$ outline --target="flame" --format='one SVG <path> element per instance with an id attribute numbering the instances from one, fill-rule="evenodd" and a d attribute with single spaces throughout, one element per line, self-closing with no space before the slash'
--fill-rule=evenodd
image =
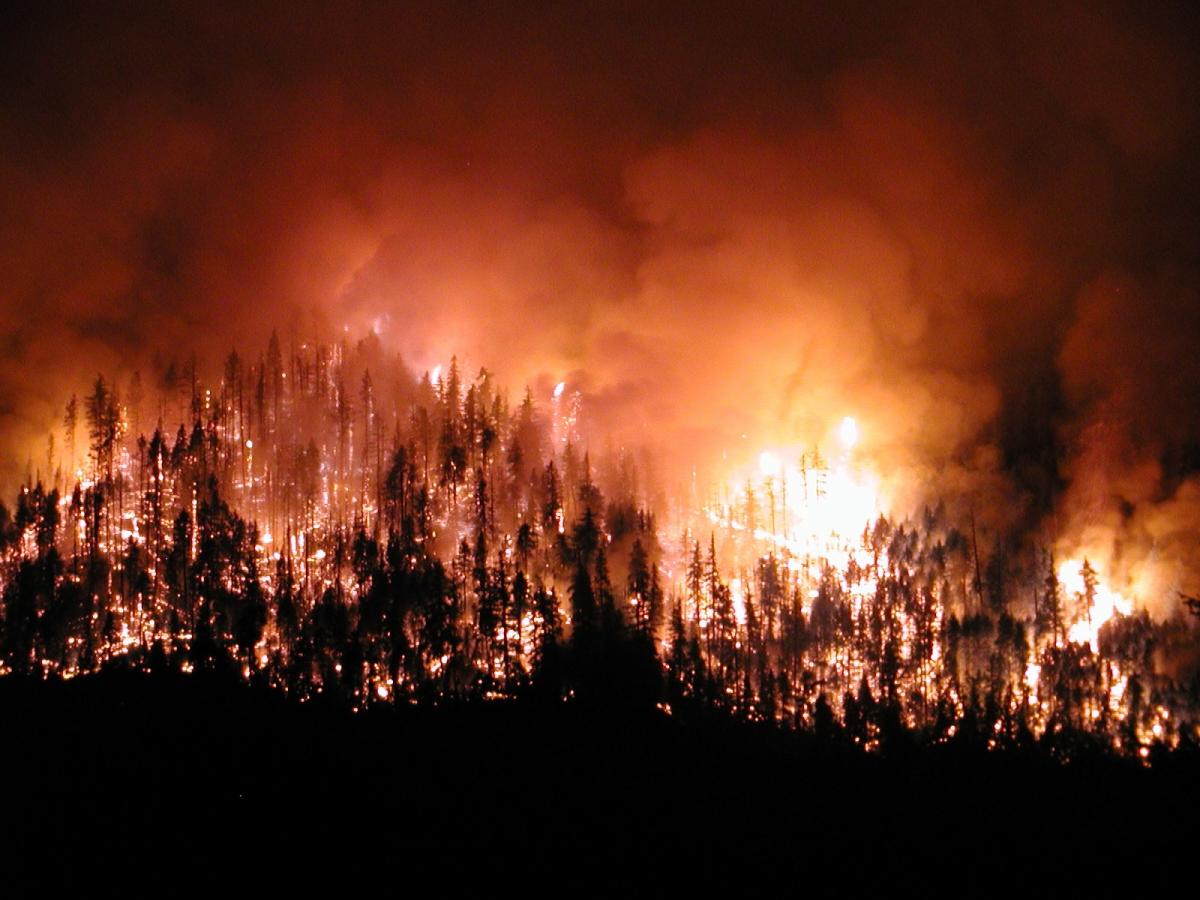
<path id="1" fill-rule="evenodd" d="M 1094 589 L 1094 594 L 1090 606 L 1085 606 L 1077 621 L 1068 627 L 1068 639 L 1074 643 L 1089 644 L 1094 651 L 1098 649 L 1098 641 L 1100 628 L 1117 614 L 1128 615 L 1133 612 L 1133 604 L 1120 594 L 1112 590 L 1097 573 Z M 1057 572 L 1058 580 L 1068 598 L 1086 600 L 1087 586 L 1084 574 L 1084 561 L 1080 559 L 1069 559 L 1060 565 Z"/>
<path id="2" fill-rule="evenodd" d="M 759 457 L 759 468 L 762 474 L 769 478 L 775 478 L 780 474 L 782 467 L 779 459 L 775 454 L 768 451 L 763 451 Z"/>
<path id="3" fill-rule="evenodd" d="M 778 641 L 783 634 L 782 604 L 829 624 L 828 609 L 837 608 L 832 637 L 799 652 L 819 683 L 854 687 L 862 677 L 881 687 L 862 648 L 845 637 L 865 628 L 866 617 L 885 610 L 889 642 L 906 667 L 904 688 L 930 698 L 951 664 L 960 672 L 975 662 L 947 652 L 941 639 L 953 617 L 980 615 L 981 590 L 970 585 L 980 566 L 978 549 L 959 541 L 949 578 L 904 581 L 930 553 L 915 540 L 939 541 L 939 525 L 926 528 L 887 520 L 891 503 L 857 420 L 848 414 L 822 423 L 831 449 L 782 443 L 755 447 L 719 478 L 700 485 L 694 475 L 689 495 L 663 514 L 676 517 L 656 533 L 682 535 L 686 560 L 671 556 L 680 545 L 660 546 L 663 586 L 679 604 L 689 634 L 697 634 L 731 697 L 745 670 L 721 655 L 759 653 L 779 673 Z M 352 609 L 363 588 L 337 543 L 349 520 L 367 534 L 380 527 L 381 512 L 371 432 L 348 428 L 344 451 L 324 443 L 298 519 L 274 507 L 270 494 L 288 464 L 278 462 L 269 429 L 252 439 L 234 414 L 209 424 L 230 456 L 231 494 L 260 526 L 257 574 L 265 595 L 272 595 L 280 568 L 262 563 L 296 559 L 296 596 L 306 604 L 333 587 Z M 114 461 L 115 476 L 124 487 L 106 513 L 115 529 L 99 528 L 64 494 L 63 540 L 82 547 L 91 530 L 100 553 L 127 554 L 130 540 L 140 546 L 157 590 L 117 590 L 110 609 L 115 628 L 101 628 L 98 611 L 91 614 L 98 662 L 161 642 L 188 645 L 192 632 L 171 630 L 160 565 L 176 537 L 147 516 L 146 494 L 130 489 L 141 475 L 136 457 L 123 450 Z M 1087 566 L 1078 547 L 1056 569 L 1062 600 L 1053 628 L 1048 628 L 1035 599 L 1032 612 L 1015 599 L 1012 610 L 1028 638 L 1022 655 L 1006 662 L 1006 685 L 1024 693 L 1033 730 L 1048 727 L 1064 650 L 1099 649 L 1099 630 L 1116 616 L 1131 614 L 1134 605 Z M 538 649 L 535 634 L 544 613 L 527 608 L 503 619 L 496 634 L 472 648 L 467 664 L 484 668 L 506 686 L 511 672 L 527 670 Z M 1144 686 L 1138 669 L 1104 654 L 1092 664 L 1099 687 L 1077 714 L 1081 721 L 1123 722 L 1131 709 L 1130 686 Z M 573 622 L 559 600 L 564 585 L 549 561 L 560 536 L 570 536 L 577 513 L 566 493 L 554 508 L 534 510 L 545 548 L 521 563 L 546 578 L 550 598 L 568 629 Z M 434 484 L 430 532 L 416 539 L 432 556 L 462 544 L 470 526 L 457 507 L 472 500 Z M 559 381 L 545 426 L 560 472 L 568 471 L 567 443 L 578 453 L 582 396 Z M 374 663 L 363 663 L 353 674 L 364 701 L 402 702 L 411 682 L 392 678 Z M 1127 732 L 1109 736 L 1131 753 L 1147 741 L 1170 739 L 1172 711 L 1163 704 L 1141 715 L 1131 740 Z M 199 520 L 200 496 L 185 471 L 158 487 L 165 510 L 190 511 L 192 524 Z M 239 657 L 246 678 L 251 664 L 287 663 L 290 650 L 276 623 L 269 621 L 252 656 Z M 65 677 L 80 671 L 81 649 L 72 636 L 62 662 L 41 661 L 46 674 L 57 665 Z M 37 529 L 26 526 L 15 554 L 32 559 L 39 551 Z M 438 364 L 429 372 L 440 405 L 455 400 Z M 430 678 L 449 671 L 451 655 L 431 656 L 420 663 Z M 496 554 L 510 576 L 518 558 L 505 537 Z M 195 560 L 201 529 L 193 524 L 180 545 Z M 636 615 L 643 610 L 647 596 L 630 591 L 620 597 Z M 665 658 L 673 638 L 661 630 L 654 636 Z M 787 716 L 805 716 L 803 702 L 793 698 Z M 170 470 L 161 454 L 150 461 L 155 471 Z M 960 707 L 963 701 L 955 686 L 944 697 Z M 923 713 L 905 711 L 906 721 L 917 726 Z M 232 573 L 223 585 L 232 592 L 240 588 Z M 78 468 L 81 491 L 93 485 Z M 502 697 L 507 689 L 491 688 L 485 696 Z M 870 735 L 862 740 L 868 750 L 879 742 Z"/>
<path id="4" fill-rule="evenodd" d="M 846 452 L 832 467 L 817 451 L 799 447 L 765 449 L 758 453 L 755 467 L 734 472 L 719 491 L 720 496 L 732 498 L 732 502 L 705 505 L 704 512 L 708 522 L 726 528 L 746 544 L 734 567 L 746 565 L 765 552 L 777 554 L 791 571 L 817 572 L 824 561 L 840 571 L 852 560 L 863 563 L 862 533 L 887 509 L 876 474 L 853 461 L 849 449 L 860 439 L 856 420 L 848 416 L 842 419 L 838 432 Z M 866 596 L 874 592 L 874 581 L 866 579 L 850 587 L 852 595 Z M 734 578 L 734 599 L 740 620 L 744 615 L 741 582 Z"/>
<path id="5" fill-rule="evenodd" d="M 839 438 L 843 447 L 848 450 L 853 448 L 858 443 L 859 437 L 859 430 L 857 422 L 853 417 L 847 416 L 843 418 L 839 427 Z"/>

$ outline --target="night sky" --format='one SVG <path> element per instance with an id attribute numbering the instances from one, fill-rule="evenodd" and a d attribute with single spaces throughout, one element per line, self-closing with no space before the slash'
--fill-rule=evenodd
<path id="1" fill-rule="evenodd" d="M 419 372 L 457 355 L 496 372 L 517 392 L 527 383 L 543 393 L 563 378 L 581 391 L 595 435 L 650 444 L 672 469 L 747 455 L 767 442 L 819 441 L 843 414 L 859 417 L 870 453 L 904 478 L 912 497 L 970 491 L 993 523 L 1041 523 L 1178 561 L 1174 572 L 1197 572 L 1200 302 L 1197 292 L 1200 179 L 1197 23 L 1181 4 L 1011 4 L 981 12 L 954 4 L 453 4 L 160 4 L 5 4 L 0 36 L 0 451 L 7 492 L 39 457 L 71 391 L 83 392 L 96 373 L 153 372 L 155 355 L 196 353 L 215 366 L 232 345 L 256 354 L 270 332 L 360 336 L 372 329 Z"/>

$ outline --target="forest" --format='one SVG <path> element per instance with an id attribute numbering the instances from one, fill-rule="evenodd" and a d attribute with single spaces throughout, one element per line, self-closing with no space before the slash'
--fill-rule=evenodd
<path id="1" fill-rule="evenodd" d="M 51 681 L 122 670 L 230 677 L 303 703 L 317 700 L 354 710 L 530 699 L 579 709 L 647 709 L 662 717 L 715 716 L 813 735 L 868 752 L 968 739 L 984 749 L 1042 746 L 1061 759 L 1094 749 L 1142 763 L 1197 740 L 1200 678 L 1161 663 L 1196 646 L 1199 621 L 1183 603 L 1163 622 L 1111 593 L 1089 561 L 1056 561 L 1050 549 L 1035 548 L 1032 567 L 1002 541 L 983 548 L 971 522 L 957 522 L 944 503 L 903 519 L 878 513 L 856 525 L 824 517 L 849 471 L 815 448 L 803 454 L 790 493 L 772 465 L 760 484 L 666 500 L 634 452 L 609 445 L 594 455 L 581 436 L 581 398 L 565 385 L 514 402 L 485 368 L 470 376 L 455 361 L 415 377 L 372 336 L 355 343 L 282 342 L 276 334 L 255 359 L 231 352 L 217 378 L 205 379 L 197 362 L 160 360 L 150 378 L 97 378 L 87 391 L 66 401 L 61 422 L 10 507 L 0 506 L 0 659 L 7 675 Z"/>

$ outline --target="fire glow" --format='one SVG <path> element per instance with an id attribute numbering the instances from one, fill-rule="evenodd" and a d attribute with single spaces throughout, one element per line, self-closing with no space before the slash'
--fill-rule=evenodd
<path id="1" fill-rule="evenodd" d="M 909 518 L 894 511 L 870 456 L 872 430 L 848 414 L 829 417 L 828 446 L 776 445 L 751 454 L 743 465 L 654 511 L 630 456 L 614 450 L 594 458 L 579 445 L 586 412 L 580 394 L 559 381 L 538 403 L 530 391 L 513 407 L 485 369 L 466 379 L 455 359 L 390 397 L 375 390 L 372 374 L 346 347 L 303 344 L 286 364 L 274 340 L 259 365 L 245 367 L 232 355 L 220 381 L 185 398 L 163 393 L 159 411 L 192 417 L 191 426 L 134 437 L 138 411 L 99 381 L 86 401 L 91 448 L 85 466 L 70 458 L 55 487 L 25 486 L 1 556 L 6 667 L 66 678 L 116 663 L 173 665 L 185 671 L 233 659 L 244 676 L 303 697 L 335 690 L 357 707 L 447 693 L 503 699 L 530 681 L 549 645 L 572 646 L 583 629 L 604 627 L 647 638 L 677 701 L 703 696 L 743 716 L 810 728 L 823 705 L 838 704 L 848 728 L 877 704 L 894 707 L 905 727 L 926 731 L 988 703 L 992 744 L 1012 738 L 1017 719 L 1035 735 L 1070 728 L 1101 732 L 1126 753 L 1174 738 L 1190 702 L 1147 665 L 1156 626 L 1082 557 L 1064 560 L 1023 599 L 1022 582 L 999 579 L 972 527 L 931 509 Z M 866 750 L 881 741 L 878 722 L 853 733 Z M 36 572 L 59 571 L 49 587 Z"/>

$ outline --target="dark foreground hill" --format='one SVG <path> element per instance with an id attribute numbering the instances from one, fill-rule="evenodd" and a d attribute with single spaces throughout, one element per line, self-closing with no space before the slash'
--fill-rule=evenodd
<path id="1" fill-rule="evenodd" d="M 5 843 L 7 848 L 87 844 L 125 848 L 203 846 L 219 860 L 284 846 L 306 858 L 337 848 L 363 854 L 388 854 L 407 865 L 453 859 L 465 866 L 445 870 L 447 877 L 498 867 L 585 867 L 597 877 L 642 871 L 644 862 L 668 877 L 766 877 L 802 883 L 811 878 L 921 877 L 971 870 L 981 881 L 1047 871 L 1066 878 L 1118 868 L 1127 872 L 1177 865 L 1188 844 L 1195 846 L 1200 767 L 1192 750 L 1163 756 L 1150 768 L 1092 751 L 1063 766 L 1038 750 L 985 753 L 965 744 L 866 756 L 844 745 L 722 719 L 504 702 L 354 713 L 313 703 L 296 704 L 271 691 L 207 678 L 112 672 L 63 683 L 0 678 Z"/>

